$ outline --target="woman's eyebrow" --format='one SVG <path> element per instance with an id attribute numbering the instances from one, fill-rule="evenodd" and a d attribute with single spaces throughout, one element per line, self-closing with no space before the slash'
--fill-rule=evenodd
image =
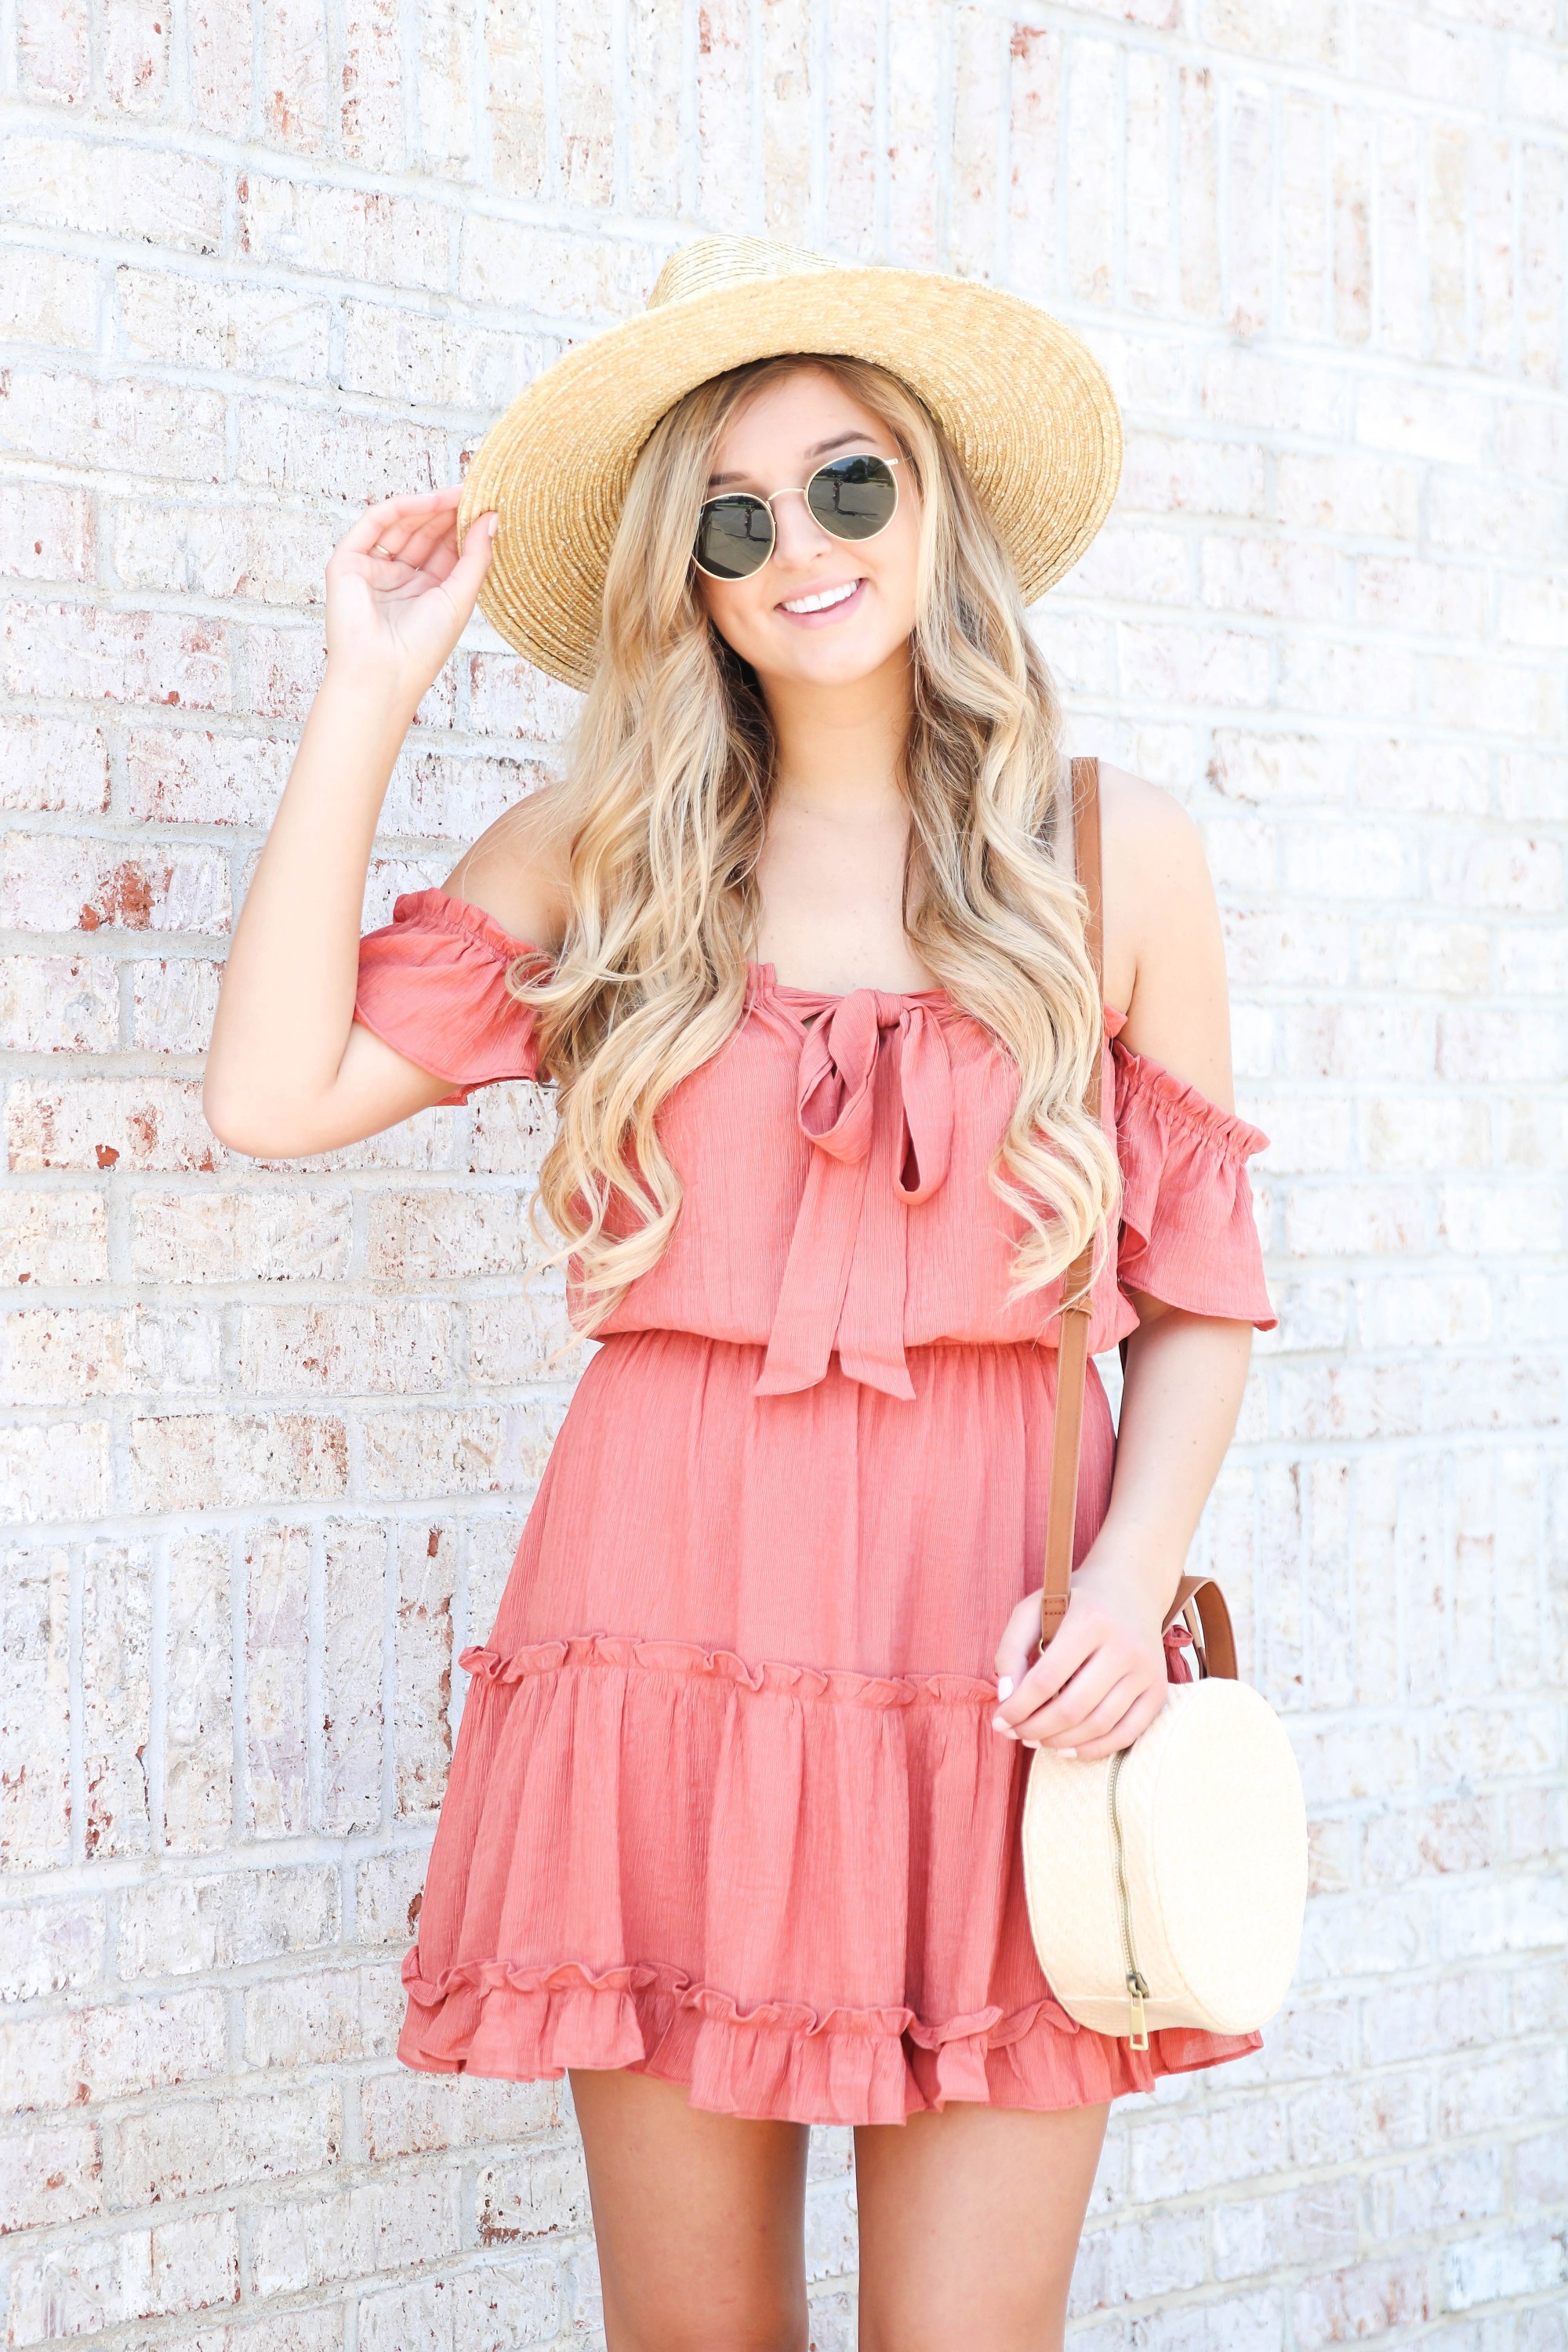
<path id="1" fill-rule="evenodd" d="M 816 445 L 805 453 L 810 458 L 817 458 L 851 443 L 868 444 L 872 436 L 858 429 L 850 429 Z M 727 472 L 710 475 L 708 486 L 710 491 L 746 478 L 742 472 Z"/>

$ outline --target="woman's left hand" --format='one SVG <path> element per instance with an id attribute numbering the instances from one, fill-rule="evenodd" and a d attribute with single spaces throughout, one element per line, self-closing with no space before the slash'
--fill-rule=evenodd
<path id="1" fill-rule="evenodd" d="M 1087 1561 L 1073 1576 L 1068 1609 L 1054 1638 L 1031 1667 L 1027 1663 L 1040 1634 L 1040 1599 L 1037 1591 L 1014 1611 L 994 1654 L 1000 1703 L 992 1722 L 998 1733 L 1068 1756 L 1099 1759 L 1131 1745 L 1164 1706 L 1169 1687 L 1162 1628 L 1163 1608 L 1152 1597 L 1147 1576 Z"/>

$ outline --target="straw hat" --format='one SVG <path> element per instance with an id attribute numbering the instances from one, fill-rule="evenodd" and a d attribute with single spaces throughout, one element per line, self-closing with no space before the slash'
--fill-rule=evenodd
<path id="1" fill-rule="evenodd" d="M 1118 407 L 1102 367 L 1069 329 L 1028 303 L 997 289 L 931 272 L 837 264 L 813 253 L 753 237 L 706 237 L 678 249 L 664 265 L 642 314 L 566 352 L 514 401 L 484 436 L 468 470 L 458 509 L 458 541 L 471 518 L 493 508 L 501 519 L 479 605 L 500 634 L 543 670 L 577 688 L 590 680 L 609 551 L 637 456 L 660 417 L 696 385 L 746 362 L 780 354 L 818 352 L 870 360 L 900 377 L 926 403 L 957 449 L 1014 560 L 1026 602 L 1036 599 L 1078 560 L 1103 521 L 1117 487 L 1123 445 Z"/>

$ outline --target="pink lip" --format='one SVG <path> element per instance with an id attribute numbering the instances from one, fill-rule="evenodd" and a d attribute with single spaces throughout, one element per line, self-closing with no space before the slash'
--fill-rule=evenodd
<path id="1" fill-rule="evenodd" d="M 853 593 L 831 606 L 806 613 L 788 612 L 782 601 L 774 609 L 786 623 L 806 627 L 817 627 L 836 623 L 855 611 L 868 583 L 862 578 L 858 583 Z M 802 591 L 803 593 L 823 593 L 819 591 Z"/>

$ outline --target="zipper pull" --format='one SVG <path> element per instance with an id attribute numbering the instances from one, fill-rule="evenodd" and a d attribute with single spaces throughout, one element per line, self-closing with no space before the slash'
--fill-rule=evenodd
<path id="1" fill-rule="evenodd" d="M 1145 2019 L 1144 2002 L 1149 1994 L 1148 1984 L 1138 1970 L 1129 1970 L 1126 1979 L 1129 1991 L 1131 2025 L 1130 2046 L 1134 2051 L 1148 2051 L 1149 2040 Z"/>

